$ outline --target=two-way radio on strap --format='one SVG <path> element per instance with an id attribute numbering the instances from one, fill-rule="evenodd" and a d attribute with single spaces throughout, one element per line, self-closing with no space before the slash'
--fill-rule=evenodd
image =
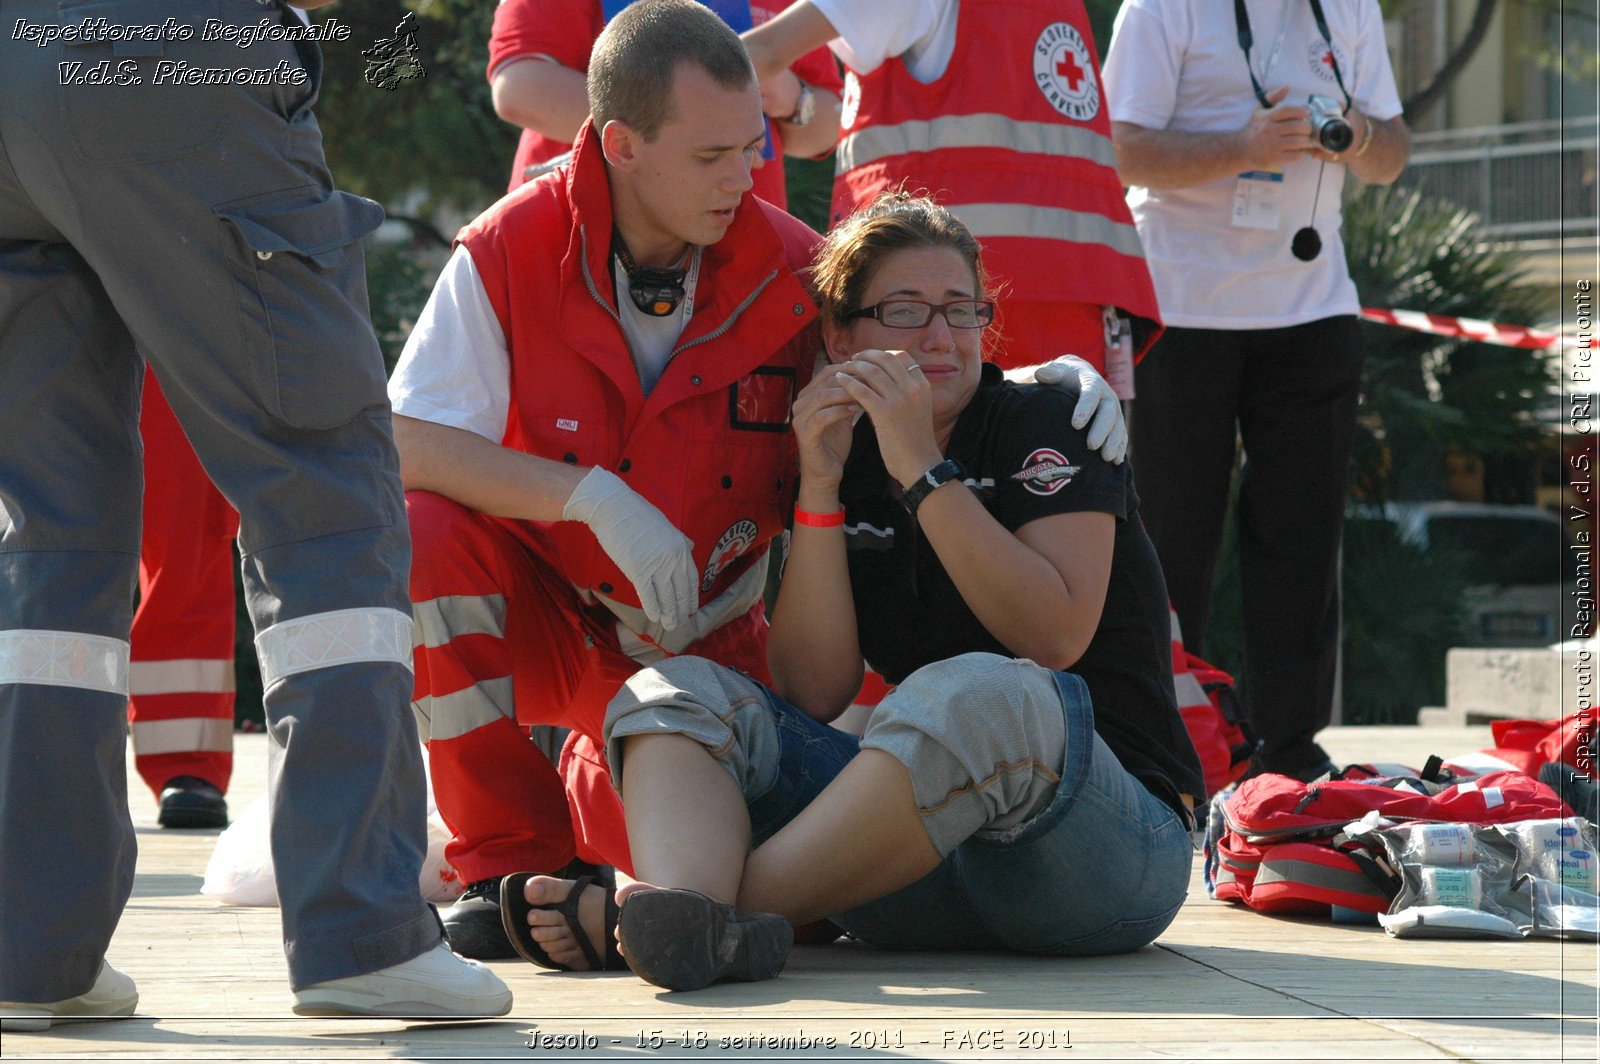
<path id="1" fill-rule="evenodd" d="M 662 268 L 642 266 L 635 260 L 619 232 L 614 229 L 611 250 L 627 277 L 630 300 L 640 311 L 653 317 L 667 317 L 674 313 L 687 300 L 686 320 L 693 315 L 693 290 L 698 280 L 701 250 L 697 245 L 689 250 L 690 264 L 688 268 Z"/>

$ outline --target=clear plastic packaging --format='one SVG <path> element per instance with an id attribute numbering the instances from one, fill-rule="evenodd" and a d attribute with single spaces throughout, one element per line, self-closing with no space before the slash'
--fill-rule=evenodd
<path id="1" fill-rule="evenodd" d="M 260 795 L 219 835 L 205 873 L 201 894 L 226 905 L 276 907 L 279 903 L 269 842 L 270 815 L 267 794 Z M 430 776 L 427 780 L 427 852 L 419 875 L 419 887 L 425 900 L 436 903 L 450 903 L 459 897 L 464 888 L 452 866 L 445 860 L 444 849 L 451 835 L 435 807 Z"/>
<path id="2" fill-rule="evenodd" d="M 1403 882 L 1388 914 L 1379 914 L 1379 922 L 1396 937 L 1600 937 L 1600 899 L 1597 895 L 1596 838 L 1593 827 L 1582 818 L 1534 820 L 1497 825 L 1356 823 L 1347 828 L 1348 837 L 1381 847 Z"/>

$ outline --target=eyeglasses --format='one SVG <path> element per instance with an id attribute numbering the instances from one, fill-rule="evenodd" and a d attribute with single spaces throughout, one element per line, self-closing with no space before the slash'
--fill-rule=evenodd
<path id="1" fill-rule="evenodd" d="M 920 328 L 928 324 L 935 312 L 940 314 L 951 328 L 964 329 L 982 328 L 993 322 L 995 303 L 991 300 L 957 300 L 941 304 L 936 304 L 915 300 L 894 299 L 882 301 L 849 314 L 846 320 L 873 318 L 888 327 L 900 329 Z"/>

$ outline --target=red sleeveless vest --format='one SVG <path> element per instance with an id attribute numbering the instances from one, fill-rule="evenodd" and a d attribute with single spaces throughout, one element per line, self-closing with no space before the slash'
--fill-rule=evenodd
<path id="1" fill-rule="evenodd" d="M 784 526 L 798 468 L 789 415 L 794 396 L 809 379 L 820 343 L 812 324 L 818 311 L 796 272 L 810 264 L 818 238 L 804 224 L 752 196 L 744 196 L 725 238 L 705 249 L 696 310 L 661 380 L 646 398 L 614 309 L 609 252 L 612 226 L 609 181 L 593 123 L 584 123 L 571 163 L 520 187 L 463 229 L 457 240 L 469 250 L 510 348 L 512 400 L 504 446 L 551 459 L 615 471 L 693 541 L 696 566 L 703 576 L 701 604 L 711 601 L 761 558 Z M 565 521 L 540 525 L 558 552 L 562 572 L 576 585 L 637 608 L 637 591 L 582 523 Z"/>
<path id="2" fill-rule="evenodd" d="M 892 58 L 864 78 L 852 71 L 847 75 L 832 213 L 834 222 L 903 180 L 910 191 L 927 191 L 957 215 L 982 242 L 986 267 L 1006 297 L 1018 300 L 1114 305 L 1134 318 L 1136 347 L 1142 349 L 1159 328 L 1156 299 L 1141 245 L 1118 178 L 1098 62 L 1082 0 L 961 0 L 955 51 L 944 75 L 928 85 L 915 80 L 901 58 Z"/>

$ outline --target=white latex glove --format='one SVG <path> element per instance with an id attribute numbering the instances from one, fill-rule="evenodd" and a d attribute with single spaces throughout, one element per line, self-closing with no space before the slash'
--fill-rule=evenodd
<path id="1" fill-rule="evenodd" d="M 1080 390 L 1080 397 L 1072 415 L 1071 424 L 1077 430 L 1089 425 L 1087 440 L 1089 447 L 1101 453 L 1102 457 L 1115 464 L 1123 464 L 1127 453 L 1128 434 L 1119 399 L 1112 387 L 1086 360 L 1074 355 L 1063 355 L 1036 368 L 1034 376 L 1038 384 L 1055 385 L 1076 380 Z"/>
<path id="2" fill-rule="evenodd" d="M 596 466 L 583 478 L 564 507 L 563 519 L 585 522 L 594 533 L 601 547 L 634 585 L 647 618 L 670 630 L 684 624 L 698 605 L 698 583 L 691 540 L 667 520 L 660 511 L 608 470 Z"/>

